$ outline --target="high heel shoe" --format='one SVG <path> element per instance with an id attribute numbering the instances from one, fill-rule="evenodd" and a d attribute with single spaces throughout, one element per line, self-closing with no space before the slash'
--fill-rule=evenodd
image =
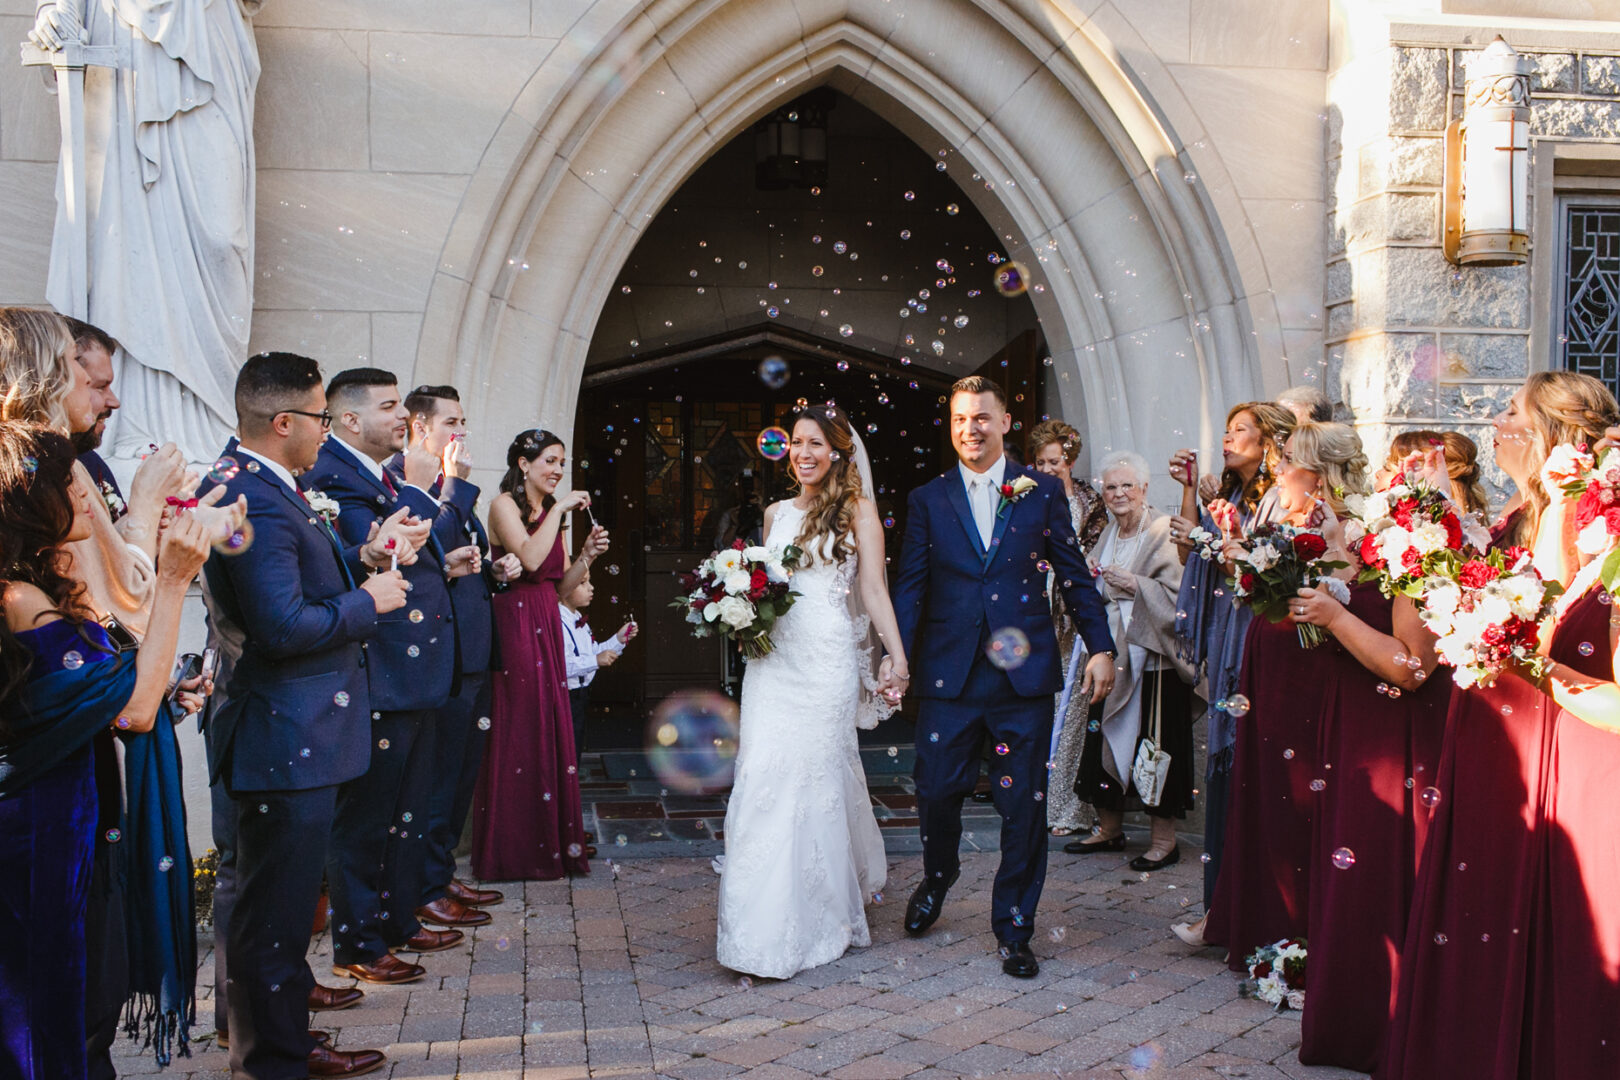
<path id="1" fill-rule="evenodd" d="M 1172 931 L 1182 942 L 1191 947 L 1201 948 L 1208 944 L 1204 935 L 1208 914 L 1192 923 L 1175 924 L 1171 926 Z"/>

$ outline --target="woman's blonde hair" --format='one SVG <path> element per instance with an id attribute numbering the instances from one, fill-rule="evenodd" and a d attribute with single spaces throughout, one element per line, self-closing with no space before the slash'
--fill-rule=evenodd
<path id="1" fill-rule="evenodd" d="M 74 355 L 74 340 L 66 322 L 55 313 L 44 309 L 21 307 L 0 307 L 0 420 L 29 422 L 43 424 L 64 435 L 72 434 L 65 401 L 75 387 L 75 374 L 71 366 Z"/>
<path id="2" fill-rule="evenodd" d="M 1296 421 L 1294 414 L 1285 408 L 1269 402 L 1245 402 L 1232 407 L 1227 414 L 1227 427 L 1241 414 L 1247 412 L 1252 416 L 1259 431 L 1262 451 L 1262 460 L 1254 476 L 1245 482 L 1235 470 L 1223 469 L 1219 488 L 1227 499 L 1242 505 L 1247 511 L 1253 511 L 1261 499 L 1274 483 L 1281 461 L 1282 446 L 1295 427 Z"/>
<path id="3" fill-rule="evenodd" d="M 823 482 L 812 497 L 794 545 L 803 550 L 806 566 L 828 556 L 842 564 L 855 550 L 853 539 L 857 504 L 863 494 L 860 473 L 855 460 L 854 436 L 846 413 L 832 405 L 817 405 L 801 410 L 793 425 L 809 419 L 819 427 L 832 452 L 832 461 Z"/>
<path id="4" fill-rule="evenodd" d="M 1073 426 L 1062 420 L 1045 420 L 1035 426 L 1030 432 L 1026 442 L 1029 460 L 1033 461 L 1046 446 L 1057 442 L 1060 446 L 1066 463 L 1072 467 L 1078 458 L 1083 445 L 1080 434 Z"/>
<path id="5" fill-rule="evenodd" d="M 1466 512 L 1484 514 L 1488 507 L 1488 499 L 1481 480 L 1481 468 L 1478 462 L 1478 449 L 1473 440 L 1458 432 L 1423 429 L 1399 433 L 1393 438 L 1385 464 L 1386 468 L 1397 468 L 1414 452 L 1425 452 L 1437 445 L 1443 445 L 1448 474 L 1455 490 L 1461 494 L 1462 508 Z"/>
<path id="6" fill-rule="evenodd" d="M 1510 542 L 1527 545 L 1534 539 L 1541 515 L 1549 503 L 1549 496 L 1540 482 L 1541 468 L 1554 447 L 1565 444 L 1592 445 L 1602 437 L 1606 428 L 1620 423 L 1620 406 L 1604 383 L 1589 375 L 1560 370 L 1533 373 L 1524 385 L 1526 409 L 1531 421 L 1532 439 L 1526 454 L 1528 477 L 1524 493 L 1526 513 L 1520 515 L 1510 531 Z"/>
<path id="7" fill-rule="evenodd" d="M 1342 517 L 1345 512 L 1345 497 L 1352 494 L 1365 494 L 1368 489 L 1368 461 L 1359 435 L 1349 425 L 1333 422 L 1306 422 L 1296 426 L 1290 436 L 1291 444 L 1290 456 L 1294 466 L 1309 470 L 1320 475 L 1326 501 L 1336 514 Z"/>

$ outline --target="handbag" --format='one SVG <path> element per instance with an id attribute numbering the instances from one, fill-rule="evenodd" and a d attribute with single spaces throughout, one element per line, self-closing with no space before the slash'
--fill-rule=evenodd
<path id="1" fill-rule="evenodd" d="M 1159 806 L 1167 780 L 1172 756 L 1161 748 L 1162 732 L 1161 696 L 1165 670 L 1161 669 L 1156 677 L 1151 730 L 1139 743 L 1131 772 L 1132 781 L 1142 804 L 1154 807 Z M 1144 670 L 1143 677 L 1147 678 L 1150 673 Z"/>

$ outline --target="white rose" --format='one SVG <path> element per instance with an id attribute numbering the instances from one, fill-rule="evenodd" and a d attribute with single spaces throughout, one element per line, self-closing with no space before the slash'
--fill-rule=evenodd
<path id="1" fill-rule="evenodd" d="M 755 617 L 755 611 L 752 604 L 739 596 L 728 596 L 721 599 L 716 606 L 719 610 L 719 616 L 726 624 L 734 629 L 741 629 L 752 624 Z"/>
<path id="2" fill-rule="evenodd" d="M 1268 543 L 1263 543 L 1256 546 L 1247 556 L 1246 561 L 1258 571 L 1264 572 L 1277 562 L 1279 558 L 1279 552 Z"/>
<path id="3" fill-rule="evenodd" d="M 721 575 L 727 574 L 740 568 L 742 561 L 742 554 L 736 550 L 729 548 L 716 554 L 713 559 L 713 565 L 716 572 Z"/>
<path id="4" fill-rule="evenodd" d="M 1374 493 L 1366 497 L 1363 501 L 1363 517 L 1370 521 L 1381 519 L 1389 517 L 1389 495 L 1385 493 Z"/>
<path id="5" fill-rule="evenodd" d="M 1430 522 L 1419 526 L 1410 533 L 1412 544 L 1418 551 L 1421 557 L 1446 548 L 1448 537 L 1445 527 L 1441 523 Z"/>
<path id="6" fill-rule="evenodd" d="M 1305 992 L 1302 990 L 1288 990 L 1286 996 L 1287 1003 L 1289 1008 L 1297 1011 L 1303 1009 L 1305 1000 Z"/>
<path id="7" fill-rule="evenodd" d="M 1457 585 L 1446 584 L 1424 592 L 1422 598 L 1423 607 L 1432 617 L 1448 619 L 1454 614 L 1461 599 L 1461 590 Z"/>
<path id="8" fill-rule="evenodd" d="M 773 583 L 788 583 L 789 575 L 785 567 L 779 559 L 773 557 L 764 564 L 767 576 L 767 580 Z"/>
<path id="9" fill-rule="evenodd" d="M 1412 534 L 1399 525 L 1392 525 L 1379 533 L 1378 546 L 1380 555 L 1388 564 L 1392 571 L 1403 572 L 1405 551 L 1412 546 Z"/>
<path id="10" fill-rule="evenodd" d="M 726 591 L 734 596 L 740 596 L 745 594 L 749 591 L 751 584 L 751 574 L 745 570 L 737 569 L 726 573 L 723 579 L 723 584 Z"/>
<path id="11" fill-rule="evenodd" d="M 770 550 L 762 546 L 748 546 L 743 550 L 742 555 L 743 560 L 749 563 L 768 562 L 772 554 Z"/>

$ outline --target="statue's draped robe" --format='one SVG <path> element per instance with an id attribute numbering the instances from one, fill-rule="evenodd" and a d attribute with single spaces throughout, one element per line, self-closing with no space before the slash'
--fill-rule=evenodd
<path id="1" fill-rule="evenodd" d="M 127 47 L 129 69 L 88 68 L 85 79 L 89 318 L 123 345 L 117 385 L 123 404 L 108 433 L 112 455 L 129 458 L 148 442 L 176 441 L 192 460 L 204 460 L 223 442 L 234 424 L 233 390 L 236 373 L 247 356 L 252 306 L 254 215 L 253 99 L 261 65 L 247 16 L 258 10 L 259 0 L 86 0 L 89 43 Z M 59 190 L 59 211 L 46 297 L 60 310 L 70 310 Z"/>

